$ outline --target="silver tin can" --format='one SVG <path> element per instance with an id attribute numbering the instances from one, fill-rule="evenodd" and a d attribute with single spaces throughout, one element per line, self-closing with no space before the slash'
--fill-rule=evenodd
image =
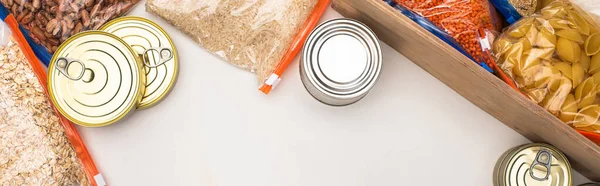
<path id="1" fill-rule="evenodd" d="M 373 32 L 365 25 L 355 20 L 344 18 L 330 20 L 317 26 L 310 34 L 304 45 L 300 66 L 300 73 L 302 82 L 309 93 L 318 100 L 326 104 L 334 106 L 344 106 L 357 102 L 367 94 L 376 83 L 380 76 L 382 65 L 382 56 L 381 47 L 378 39 Z"/>

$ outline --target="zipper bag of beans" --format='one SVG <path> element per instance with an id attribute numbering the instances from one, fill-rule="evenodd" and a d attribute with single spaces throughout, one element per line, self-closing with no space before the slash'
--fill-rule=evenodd
<path id="1" fill-rule="evenodd" d="M 529 17 L 522 18 L 503 32 L 501 36 L 497 38 L 492 47 L 494 55 L 500 68 L 515 81 L 520 91 L 533 101 L 575 129 L 600 134 L 600 89 L 600 27 L 589 14 L 577 6 L 568 1 L 556 1 Z"/>
<path id="2" fill-rule="evenodd" d="M 126 13 L 134 7 L 140 0 L 0 0 L 2 13 L 0 17 L 4 19 L 10 13 L 16 18 L 31 47 L 40 60 L 47 66 L 53 54 L 59 45 L 71 36 L 77 33 L 88 30 L 95 30 L 105 23 Z"/>
<path id="3" fill-rule="evenodd" d="M 146 4 L 147 11 L 160 16 L 188 35 L 205 49 L 238 67 L 254 72 L 262 86 L 259 90 L 267 94 L 277 85 L 284 71 L 302 47 L 304 42 L 329 4 L 331 0 L 255 0 L 247 1 L 207 0 L 148 0 Z"/>
<path id="4" fill-rule="evenodd" d="M 98 171 L 87 149 L 73 124 L 59 114 L 48 97 L 46 85 L 46 71 L 35 55 L 18 27 L 18 23 L 13 16 L 9 14 L 0 25 L 0 77 L 0 185 L 105 185 L 102 175 Z"/>

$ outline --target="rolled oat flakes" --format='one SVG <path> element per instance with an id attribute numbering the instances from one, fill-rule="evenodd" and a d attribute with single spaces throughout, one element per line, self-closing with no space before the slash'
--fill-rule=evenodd
<path id="1" fill-rule="evenodd" d="M 54 186 L 75 185 L 90 185 L 81 163 L 68 139 L 56 113 L 53 109 L 47 97 L 44 89 L 39 82 L 19 46 L 13 41 L 9 41 L 8 45 L 0 47 L 0 186 L 25 185 L 50 185 Z"/>

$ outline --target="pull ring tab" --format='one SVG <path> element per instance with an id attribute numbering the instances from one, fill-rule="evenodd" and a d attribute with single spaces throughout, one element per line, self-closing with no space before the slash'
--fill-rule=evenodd
<path id="1" fill-rule="evenodd" d="M 548 180 L 551 173 L 552 154 L 547 150 L 540 150 L 536 156 L 536 157 L 532 164 L 531 164 L 529 173 L 532 178 L 538 181 L 544 181 Z M 535 166 L 538 166 L 536 165 L 541 165 L 545 167 L 547 171 L 545 177 L 541 178 L 534 175 L 533 171 Z"/>
<path id="2" fill-rule="evenodd" d="M 172 49 L 163 47 L 152 47 L 154 48 L 150 48 L 144 51 L 144 59 L 148 59 L 148 53 L 152 52 L 153 51 L 158 52 L 159 56 L 159 60 L 158 61 L 155 65 L 151 65 L 149 61 L 145 60 L 144 61 L 145 66 L 149 67 L 150 68 L 155 68 L 162 65 L 173 58 L 174 56 Z"/>
<path id="3" fill-rule="evenodd" d="M 85 72 L 85 65 L 81 62 L 79 60 L 70 58 L 61 57 L 57 60 L 56 64 L 56 68 L 66 77 L 71 80 L 76 81 L 81 80 Z M 68 73 L 68 69 L 71 64 L 73 64 L 74 63 L 79 63 L 77 64 L 81 65 L 81 70 L 78 75 L 79 76 L 72 76 Z"/>

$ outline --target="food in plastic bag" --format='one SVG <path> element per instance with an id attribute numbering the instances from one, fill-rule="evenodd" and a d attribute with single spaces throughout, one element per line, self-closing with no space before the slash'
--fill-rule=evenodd
<path id="1" fill-rule="evenodd" d="M 509 24 L 513 24 L 515 22 L 519 20 L 523 17 L 527 17 L 532 15 L 541 5 L 541 1 L 535 0 L 489 0 L 499 11 L 499 12 L 503 14 Z"/>
<path id="2" fill-rule="evenodd" d="M 4 8 L 10 11 L 21 25 L 29 32 L 32 39 L 38 44 L 42 45 L 50 54 L 54 53 L 59 45 L 72 35 L 87 30 L 95 30 L 108 21 L 129 11 L 140 0 L 0 0 Z"/>
<path id="3" fill-rule="evenodd" d="M 487 0 L 394 0 L 400 5 L 426 18 L 450 35 L 477 61 L 485 61 L 489 63 L 489 59 L 484 53 L 480 44 L 477 33 L 480 28 L 489 31 L 498 31 L 502 28 L 498 20 L 494 9 Z"/>
<path id="4" fill-rule="evenodd" d="M 599 27 L 586 12 L 568 2 L 557 1 L 547 6 L 532 17 L 524 18 L 517 22 L 505 31 L 494 43 L 492 47 L 500 67 L 515 80 L 520 90 L 532 100 L 568 124 L 578 129 L 600 133 L 600 99 L 596 99 L 600 92 L 600 38 Z"/>
<path id="5" fill-rule="evenodd" d="M 174 25 L 191 37 L 203 47 L 234 65 L 255 72 L 260 82 L 267 80 L 267 85 L 271 86 L 277 82 L 282 72 L 300 49 L 302 43 L 313 28 L 329 3 L 329 0 L 255 0 L 251 1 L 199 0 L 148 0 L 146 6 L 148 11 L 160 16 Z M 262 91 L 268 93 L 270 89 Z"/>
<path id="6" fill-rule="evenodd" d="M 18 32 L 18 27 L 15 18 L 10 15 L 5 21 L 11 25 L 11 29 L 17 33 L 12 34 L 0 21 L 0 31 L 4 38 L 0 38 L 0 96 L 0 185 L 95 185 L 102 180 L 74 126 L 56 112 L 48 98 L 45 85 L 46 80 L 45 73 L 43 68 L 32 52 L 22 34 Z"/>

